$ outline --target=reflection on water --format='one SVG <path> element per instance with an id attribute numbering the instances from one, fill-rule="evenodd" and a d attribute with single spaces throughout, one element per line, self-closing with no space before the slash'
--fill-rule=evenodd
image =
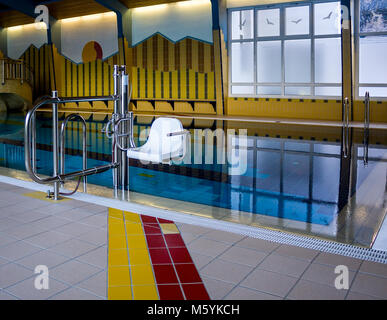
<path id="1" fill-rule="evenodd" d="M 298 139 L 280 138 L 270 138 L 263 132 L 256 136 L 253 129 L 261 124 L 249 125 L 246 154 L 247 158 L 247 169 L 241 175 L 230 175 L 230 165 L 217 160 L 219 147 L 217 138 L 213 142 L 214 148 L 208 148 L 209 143 L 192 133 L 196 126 L 184 126 L 192 132 L 191 161 L 186 161 L 179 165 L 143 164 L 137 161 L 130 161 L 130 187 L 132 192 L 171 200 L 153 199 L 167 205 L 175 200 L 188 202 L 187 207 L 181 206 L 181 211 L 197 209 L 197 214 L 214 216 L 225 220 L 246 223 L 251 225 L 262 224 L 291 230 L 303 225 L 303 232 L 312 233 L 324 230 L 325 234 L 334 235 L 336 240 L 366 245 L 370 244 L 384 216 L 386 205 L 383 201 L 385 195 L 387 166 L 386 139 L 385 133 L 371 132 L 371 144 L 369 150 L 369 164 L 365 168 L 362 159 L 363 145 L 355 141 L 361 141 L 362 132 L 354 133 L 350 174 L 346 174 L 341 155 L 341 142 L 331 138 L 325 142 L 324 133 L 311 133 L 315 136 L 313 140 L 303 139 L 311 135 L 302 128 L 290 129 Z M 23 127 L 24 115 L 11 117 L 4 123 L 0 124 L 0 166 L 24 171 Z M 88 121 L 88 166 L 92 167 L 110 161 L 111 141 L 100 133 L 105 121 Z M 37 140 L 38 150 L 37 155 L 38 174 L 52 174 L 51 135 L 51 121 L 39 118 Z M 74 122 L 69 124 L 69 130 L 66 135 L 66 172 L 80 169 L 83 161 L 79 155 L 82 147 L 82 137 L 79 124 Z M 111 171 L 88 177 L 88 183 L 112 188 L 112 175 Z M 141 145 L 146 139 L 146 134 L 140 134 L 150 127 L 151 122 L 148 117 L 146 123 L 141 123 L 138 118 L 134 129 L 136 144 Z M 200 128 L 223 129 L 247 127 L 245 122 L 239 124 L 213 120 L 212 124 L 202 123 Z M 341 201 L 340 193 L 344 188 L 348 189 L 349 203 Z M 216 164 L 206 164 L 205 156 L 209 149 Z M 238 139 L 234 139 L 225 147 L 238 149 Z M 198 150 L 202 151 L 200 155 L 202 159 L 194 165 L 194 158 Z M 336 130 L 338 139 L 341 135 L 340 130 Z M 278 128 L 278 132 L 287 128 Z"/>

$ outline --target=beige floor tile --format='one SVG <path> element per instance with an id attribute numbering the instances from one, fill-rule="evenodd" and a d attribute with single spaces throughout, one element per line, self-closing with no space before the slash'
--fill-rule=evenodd
<path id="1" fill-rule="evenodd" d="M 380 298 L 374 297 L 367 295 L 351 291 L 347 294 L 346 300 L 380 300 Z"/>
<path id="2" fill-rule="evenodd" d="M 351 287 L 351 291 L 365 294 L 385 299 L 387 299 L 387 278 L 383 278 L 374 276 L 368 274 L 358 273 Z"/>
<path id="3" fill-rule="evenodd" d="M 49 205 L 48 201 L 38 200 L 40 199 L 34 199 L 30 197 L 25 197 L 24 201 L 20 201 L 20 205 L 25 207 L 27 209 L 32 210 L 30 209 L 35 209 L 44 210 L 43 208 L 48 206 Z"/>
<path id="4" fill-rule="evenodd" d="M 288 245 L 282 244 L 282 245 L 278 247 L 275 251 L 275 253 L 280 255 L 292 257 L 300 259 L 304 259 L 310 261 L 314 259 L 319 253 L 319 251 L 314 250 L 306 248 L 299 247 Z"/>
<path id="5" fill-rule="evenodd" d="M 59 255 L 53 252 L 47 250 L 43 250 L 28 256 L 16 261 L 17 263 L 22 265 L 32 270 L 34 270 L 36 266 L 40 265 L 44 265 L 48 267 L 49 269 L 59 265 L 70 259 L 62 255 Z"/>
<path id="6" fill-rule="evenodd" d="M 106 227 L 107 223 L 107 215 L 92 215 L 90 216 L 85 218 L 81 220 L 79 220 L 79 223 L 101 228 L 102 227 Z"/>
<path id="7" fill-rule="evenodd" d="M 220 256 L 219 257 L 220 259 L 225 260 L 232 262 L 237 262 L 241 264 L 243 264 L 254 267 L 258 265 L 267 255 L 266 253 L 254 250 L 241 247 L 233 246 L 230 248 Z"/>
<path id="8" fill-rule="evenodd" d="M 309 261 L 287 257 L 275 254 L 271 254 L 260 264 L 258 268 L 263 270 L 275 272 L 299 278 L 304 271 L 305 271 L 309 264 Z"/>
<path id="9" fill-rule="evenodd" d="M 1 258 L 0 259 L 0 266 L 4 265 L 5 264 L 9 263 L 9 261 L 5 259 Z"/>
<path id="10" fill-rule="evenodd" d="M 73 285 L 85 280 L 92 276 L 101 271 L 101 269 L 81 262 L 74 260 L 70 260 L 72 261 L 67 262 L 56 267 L 50 270 L 50 276 L 55 279 L 63 281 L 66 283 Z"/>
<path id="11" fill-rule="evenodd" d="M 266 293 L 271 294 L 282 297 L 286 296 L 296 282 L 297 280 L 296 278 L 281 274 L 271 272 L 259 269 L 255 269 L 241 284 L 242 286 L 254 289 Z"/>
<path id="12" fill-rule="evenodd" d="M 206 288 L 209 295 L 212 300 L 218 300 L 222 299 L 233 289 L 234 285 L 235 284 L 233 284 L 218 280 L 205 277 L 202 277 L 202 280 Z"/>
<path id="13" fill-rule="evenodd" d="M 50 212 L 51 215 L 56 215 L 63 218 L 67 218 L 64 216 L 62 216 L 64 213 L 74 208 L 70 208 L 67 206 L 63 205 L 60 203 L 52 203 L 54 204 L 50 204 L 44 208 L 45 210 L 43 211 L 48 212 Z"/>
<path id="14" fill-rule="evenodd" d="M 48 299 L 53 300 L 102 300 L 101 298 L 94 295 L 82 289 L 72 287 Z"/>
<path id="15" fill-rule="evenodd" d="M 353 258 L 340 255 L 337 255 L 324 252 L 320 252 L 316 259 L 315 258 L 314 262 L 324 264 L 337 266 L 340 265 L 344 265 L 346 266 L 350 269 L 348 270 L 357 271 L 361 263 L 361 260 Z"/>
<path id="16" fill-rule="evenodd" d="M 282 300 L 282 298 L 280 297 L 265 293 L 254 290 L 248 288 L 240 287 L 241 286 L 234 288 L 225 298 L 225 300 Z"/>
<path id="17" fill-rule="evenodd" d="M 0 266 L 0 288 L 6 288 L 18 282 L 28 278 L 34 275 L 34 273 L 30 270 L 21 266 L 11 263 L 1 266 Z"/>
<path id="18" fill-rule="evenodd" d="M 78 237 L 86 233 L 96 230 L 97 228 L 83 224 L 76 222 L 70 222 L 70 223 L 59 227 L 53 230 L 53 231 L 60 232 L 62 233 L 71 235 L 75 237 Z"/>
<path id="19" fill-rule="evenodd" d="M 303 275 L 302 279 L 334 287 L 335 285 L 335 280 L 339 274 L 335 274 L 335 270 L 336 266 L 322 265 L 323 264 L 312 263 Z M 350 271 L 349 272 L 349 285 L 351 284 L 354 278 L 355 274 L 354 272 Z"/>
<path id="20" fill-rule="evenodd" d="M 42 249 L 22 241 L 19 241 L 0 247 L 0 257 L 2 257 L 8 260 L 13 261 L 21 258 L 41 250 Z"/>
<path id="21" fill-rule="evenodd" d="M 53 231 L 47 231 L 45 232 L 40 234 L 32 237 L 30 237 L 24 240 L 25 241 L 40 247 L 45 248 L 49 248 L 54 246 L 60 243 L 70 240 L 73 236 L 61 233 L 60 233 Z"/>
<path id="22" fill-rule="evenodd" d="M 67 256 L 67 257 L 72 258 L 77 257 L 86 253 L 96 248 L 97 247 L 89 243 L 87 243 L 77 239 L 71 239 L 67 241 L 66 241 L 48 249 L 49 250 L 56 253 Z"/>
<path id="23" fill-rule="evenodd" d="M 100 268 L 106 268 L 107 266 L 107 247 L 100 247 L 96 249 L 88 252 L 78 257 L 77 260 L 96 266 Z"/>
<path id="24" fill-rule="evenodd" d="M 367 261 L 363 261 L 363 262 L 359 270 L 359 272 L 364 273 L 377 275 L 378 276 L 387 277 L 387 264 L 378 263 L 374 262 Z"/>
<path id="25" fill-rule="evenodd" d="M 334 287 L 321 284 L 304 280 L 300 280 L 297 284 L 288 295 L 288 299 L 299 300 L 342 300 L 346 297 L 347 290 L 338 290 Z"/>
<path id="26" fill-rule="evenodd" d="M 7 291 L 21 299 L 26 300 L 43 300 L 61 291 L 65 290 L 69 286 L 53 279 L 49 279 L 49 284 L 48 282 L 49 288 L 47 289 L 39 289 L 41 290 L 36 289 L 34 282 L 36 277 L 32 277 L 7 288 Z"/>
<path id="27" fill-rule="evenodd" d="M 18 221 L 22 222 L 27 223 L 46 218 L 50 215 L 49 212 L 45 213 L 39 211 L 33 210 L 26 210 L 26 211 L 18 213 L 12 215 L 12 219 L 18 220 Z"/>
<path id="28" fill-rule="evenodd" d="M 107 298 L 107 271 L 103 271 L 93 276 L 78 284 L 77 287 L 84 289 L 98 296 L 103 298 Z"/>
<path id="29" fill-rule="evenodd" d="M 0 301 L 11 300 L 17 300 L 17 298 L 11 295 L 6 292 L 2 291 L 0 291 Z"/>
<path id="30" fill-rule="evenodd" d="M 70 223 L 71 222 L 67 219 L 62 218 L 58 216 L 49 216 L 49 217 L 36 221 L 33 223 L 40 227 L 45 229 L 50 230 L 54 229 L 60 226 L 66 225 Z"/>
<path id="31" fill-rule="evenodd" d="M 184 231 L 186 232 L 181 232 L 181 235 L 186 245 L 187 245 L 191 242 L 199 237 L 198 235 L 188 232 Z"/>
<path id="32" fill-rule="evenodd" d="M 85 218 L 93 215 L 95 213 L 90 212 L 89 210 L 85 210 L 81 208 L 74 209 L 70 209 L 66 208 L 66 211 L 60 213 L 58 216 L 65 218 L 72 221 L 78 221 Z"/>
<path id="33" fill-rule="evenodd" d="M 8 218 L 1 218 L 0 221 L 0 232 L 3 232 L 7 230 L 18 226 L 22 224 L 18 221 L 7 217 Z"/>
<path id="34" fill-rule="evenodd" d="M 197 269 L 199 270 L 213 260 L 213 257 L 208 256 L 204 255 L 194 252 L 190 252 L 191 257 Z"/>
<path id="35" fill-rule="evenodd" d="M 88 211 L 95 214 L 100 213 L 106 213 L 107 215 L 108 209 L 107 207 L 106 207 L 94 204 L 86 203 L 82 203 L 79 207 L 86 211 Z"/>
<path id="36" fill-rule="evenodd" d="M 96 229 L 94 230 L 81 235 L 78 237 L 77 238 L 83 241 L 99 246 L 107 244 L 107 231 L 103 229 Z"/>
<path id="37" fill-rule="evenodd" d="M 206 239 L 201 237 L 197 239 L 188 244 L 188 248 L 190 252 L 195 252 L 210 256 L 215 257 L 222 253 L 231 246 L 230 244 L 226 244 L 221 242 L 208 239 Z"/>
<path id="38" fill-rule="evenodd" d="M 254 268 L 247 266 L 229 262 L 218 259 L 216 259 L 206 266 L 200 270 L 200 274 L 204 276 L 236 284 L 243 280 Z"/>
<path id="39" fill-rule="evenodd" d="M 179 229 L 181 233 L 188 232 L 195 235 L 202 235 L 212 231 L 214 230 L 212 229 L 199 226 L 196 226 L 188 224 L 181 224 L 179 227 Z"/>
<path id="40" fill-rule="evenodd" d="M 217 230 L 213 230 L 205 234 L 204 237 L 210 239 L 223 242 L 230 243 L 234 243 L 243 239 L 246 236 L 236 234 L 234 233 L 226 232 Z"/>
<path id="41" fill-rule="evenodd" d="M 14 227 L 4 231 L 4 233 L 9 235 L 10 236 L 20 240 L 35 236 L 46 231 L 46 229 L 44 229 L 31 223 L 26 223 L 28 224 L 23 224 L 19 226 Z"/>
<path id="42" fill-rule="evenodd" d="M 236 246 L 241 247 L 243 247 L 269 253 L 273 251 L 280 246 L 280 244 L 272 242 L 254 238 L 247 237 L 241 241 L 236 244 Z"/>
<path id="43" fill-rule="evenodd" d="M 15 238 L 14 238 L 3 232 L 0 232 L 0 247 L 4 246 L 13 242 L 19 241 Z"/>

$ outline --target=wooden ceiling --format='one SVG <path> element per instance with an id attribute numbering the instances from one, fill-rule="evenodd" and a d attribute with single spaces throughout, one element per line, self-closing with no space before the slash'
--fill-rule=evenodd
<path id="1" fill-rule="evenodd" d="M 163 4 L 168 3 L 172 3 L 177 2 L 182 0 L 119 0 L 122 3 L 127 7 L 129 8 L 133 8 L 149 6 Z"/>
<path id="2" fill-rule="evenodd" d="M 15 10 L 10 10 L 8 11 L 1 11 L 0 14 L 0 26 L 4 28 L 9 27 L 27 24 L 34 23 L 34 18 L 33 18 Z"/>
<path id="3" fill-rule="evenodd" d="M 48 7 L 50 15 L 56 19 L 63 19 L 100 13 L 109 12 L 110 10 L 94 0 L 45 0 L 47 1 L 32 0 L 35 6 L 40 3 L 45 5 Z M 0 4 L 0 27 L 10 27 L 20 25 L 34 23 L 34 18 L 12 9 L 4 5 Z M 180 1 L 187 1 L 185 0 L 118 0 L 128 8 L 133 8 L 149 6 Z"/>
<path id="4" fill-rule="evenodd" d="M 60 0 L 46 5 L 48 6 L 50 15 L 57 19 L 62 19 L 75 17 L 94 14 L 100 13 L 109 12 L 110 10 L 93 0 Z"/>

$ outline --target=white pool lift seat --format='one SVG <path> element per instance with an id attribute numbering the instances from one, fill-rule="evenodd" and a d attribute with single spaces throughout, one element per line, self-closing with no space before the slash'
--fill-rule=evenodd
<path id="1" fill-rule="evenodd" d="M 182 160 L 185 156 L 187 149 L 187 136 L 189 135 L 189 131 L 183 129 L 182 123 L 178 119 L 174 118 L 160 117 L 155 120 L 152 124 L 147 142 L 140 147 L 132 148 L 127 151 L 127 156 L 130 158 L 148 162 L 159 163 L 166 163 L 171 164 L 171 160 Z"/>

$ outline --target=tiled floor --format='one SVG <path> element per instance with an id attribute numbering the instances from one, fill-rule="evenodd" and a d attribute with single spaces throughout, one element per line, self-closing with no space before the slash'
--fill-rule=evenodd
<path id="1" fill-rule="evenodd" d="M 110 224 L 107 208 L 93 204 L 72 200 L 56 203 L 24 195 L 31 190 L 0 183 L 0 299 L 108 299 L 108 289 L 108 257 L 112 252 L 112 243 L 108 243 L 108 232 Z M 364 261 L 303 248 L 284 245 L 201 227 L 178 223 L 176 225 L 184 241 L 178 248 L 187 247 L 190 255 L 211 299 L 387 299 L 387 265 Z M 49 269 L 50 275 L 49 290 L 36 290 L 34 284 L 37 275 L 34 272 L 36 265 L 46 265 Z M 349 290 L 337 290 L 334 286 L 337 275 L 334 271 L 337 265 L 346 265 L 349 270 Z M 164 265 L 162 259 L 166 257 L 153 252 L 147 257 L 161 266 L 157 272 L 162 275 Z M 158 289 L 159 298 L 176 291 L 174 285 Z M 152 235 L 153 229 L 150 221 L 142 222 L 146 236 Z M 184 288 L 193 294 L 197 288 L 193 283 Z M 163 234 L 176 231 L 173 226 L 165 226 Z M 130 274 L 124 272 L 117 280 L 121 281 Z M 135 232 L 136 226 L 129 225 L 130 232 Z M 194 266 L 186 261 L 182 266 Z M 121 286 L 119 290 L 124 291 L 129 289 Z M 169 248 L 167 241 L 164 249 Z M 162 232 L 158 228 L 157 236 Z M 154 270 L 153 276 L 158 276 Z"/>

